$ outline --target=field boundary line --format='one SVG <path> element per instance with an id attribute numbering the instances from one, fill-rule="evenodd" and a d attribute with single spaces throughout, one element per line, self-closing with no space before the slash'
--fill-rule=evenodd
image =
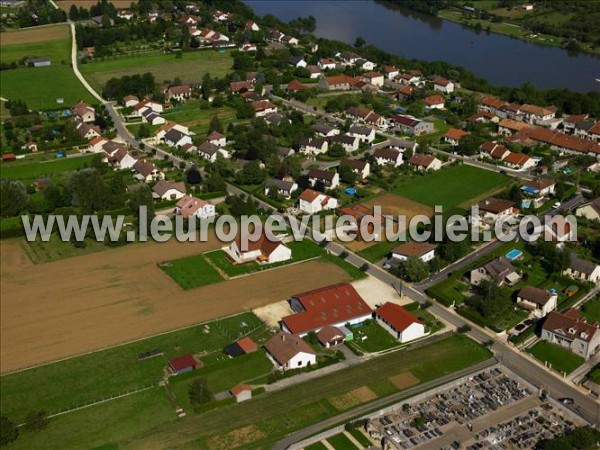
<path id="1" fill-rule="evenodd" d="M 299 261 L 297 261 L 287 264 L 283 264 L 279 266 L 247 273 L 239 275 L 233 277 L 229 277 L 229 280 L 233 280 L 243 278 L 254 275 L 260 273 L 264 273 L 275 270 L 287 267 L 292 267 L 292 266 L 319 259 L 322 257 L 320 256 L 316 256 L 310 258 Z"/>

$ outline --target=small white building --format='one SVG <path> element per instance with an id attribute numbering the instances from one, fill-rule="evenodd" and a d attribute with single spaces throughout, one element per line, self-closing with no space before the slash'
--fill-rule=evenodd
<path id="1" fill-rule="evenodd" d="M 575 253 L 571 253 L 569 266 L 563 272 L 563 274 L 577 280 L 595 283 L 600 283 L 600 265 L 594 263 L 580 258 Z"/>
<path id="2" fill-rule="evenodd" d="M 153 196 L 162 200 L 179 200 L 184 196 L 186 192 L 185 183 L 181 182 L 173 182 L 162 179 L 157 182 L 152 188 L 153 192 Z"/>
<path id="3" fill-rule="evenodd" d="M 220 133 L 216 131 L 212 131 L 207 138 L 208 142 L 219 147 L 223 147 L 227 145 L 227 141 L 225 136 Z"/>
<path id="4" fill-rule="evenodd" d="M 554 290 L 550 292 L 533 286 L 524 286 L 519 292 L 517 296 L 517 305 L 523 309 L 530 311 L 532 315 L 538 318 L 544 317 L 552 311 L 556 310 L 558 295 Z"/>
<path id="5" fill-rule="evenodd" d="M 369 127 L 357 125 L 352 125 L 349 129 L 347 135 L 358 138 L 360 142 L 367 143 L 371 143 L 375 140 L 376 134 L 374 129 Z"/>
<path id="6" fill-rule="evenodd" d="M 175 212 L 177 215 L 181 215 L 186 219 L 191 217 L 195 217 L 200 219 L 204 219 L 215 216 L 216 213 L 214 204 L 204 200 L 196 198 L 190 195 L 185 195 L 176 203 Z"/>
<path id="7" fill-rule="evenodd" d="M 395 168 L 403 164 L 403 154 L 401 151 L 390 148 L 378 148 L 372 153 L 378 165 L 393 165 Z"/>
<path id="8" fill-rule="evenodd" d="M 269 264 L 286 261 L 292 258 L 292 251 L 280 239 L 270 240 L 264 232 L 257 240 L 244 243 L 239 236 L 225 249 L 227 254 L 238 264 L 254 261 L 263 264 Z"/>
<path id="9" fill-rule="evenodd" d="M 314 169 L 315 170 L 310 170 L 308 175 L 311 186 L 314 187 L 319 183 L 322 183 L 325 188 L 330 189 L 334 189 L 338 187 L 340 182 L 338 173 L 326 170 Z"/>
<path id="10" fill-rule="evenodd" d="M 296 335 L 280 332 L 267 341 L 264 345 L 268 357 L 278 370 L 283 370 L 300 369 L 311 365 L 316 364 L 316 353 L 310 345 Z"/>
<path id="11" fill-rule="evenodd" d="M 408 342 L 425 336 L 429 333 L 422 321 L 413 314 L 401 306 L 394 303 L 387 302 L 374 312 L 374 316 L 377 322 L 401 343 Z"/>
<path id="12" fill-rule="evenodd" d="M 306 214 L 314 214 L 326 210 L 338 208 L 338 203 L 337 199 L 317 191 L 310 189 L 306 189 L 299 195 L 299 209 Z"/>

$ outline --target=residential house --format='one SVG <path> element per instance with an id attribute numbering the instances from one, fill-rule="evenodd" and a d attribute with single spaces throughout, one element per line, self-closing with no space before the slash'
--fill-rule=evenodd
<path id="1" fill-rule="evenodd" d="M 324 137 L 331 137 L 340 134 L 340 130 L 333 126 L 327 123 L 321 122 L 317 122 L 311 126 L 311 129 L 321 136 Z"/>
<path id="2" fill-rule="evenodd" d="M 260 28 L 257 23 L 251 20 L 248 20 L 245 25 L 246 30 L 255 32 L 260 31 Z"/>
<path id="3" fill-rule="evenodd" d="M 535 105 L 528 104 L 524 104 L 520 106 L 520 110 L 523 115 L 523 120 L 527 122 L 535 124 L 539 124 L 547 121 L 554 118 L 557 111 L 557 107 L 542 107 Z"/>
<path id="4" fill-rule="evenodd" d="M 406 100 L 410 100 L 413 98 L 414 94 L 414 87 L 407 85 L 401 85 L 397 90 L 395 95 L 397 100 L 402 101 Z"/>
<path id="5" fill-rule="evenodd" d="M 189 127 L 182 125 L 178 124 L 174 122 L 168 122 L 157 130 L 155 134 L 155 141 L 164 141 L 165 134 L 172 129 L 174 129 L 186 135 L 190 135 Z"/>
<path id="6" fill-rule="evenodd" d="M 441 161 L 432 155 L 428 154 L 416 153 L 411 156 L 408 162 L 412 167 L 419 171 L 435 171 L 440 170 L 442 165 Z"/>
<path id="7" fill-rule="evenodd" d="M 526 194 L 532 195 L 540 198 L 549 196 L 554 195 L 556 182 L 552 179 L 548 178 L 540 178 L 533 181 L 529 181 L 525 183 L 521 188 Z"/>
<path id="8" fill-rule="evenodd" d="M 570 254 L 569 266 L 563 272 L 562 274 L 581 281 L 596 283 L 600 282 L 600 265 L 593 263 L 593 262 L 581 259 L 575 252 Z"/>
<path id="9" fill-rule="evenodd" d="M 162 200 L 179 200 L 185 195 L 186 191 L 185 182 L 173 182 L 161 179 L 152 188 L 153 192 L 153 196 Z"/>
<path id="10" fill-rule="evenodd" d="M 95 153 L 98 153 L 104 151 L 103 147 L 105 143 L 110 142 L 107 138 L 100 136 L 92 139 L 89 143 L 88 151 Z"/>
<path id="11" fill-rule="evenodd" d="M 445 107 L 445 99 L 443 95 L 436 94 L 426 97 L 424 100 L 425 105 L 427 109 L 438 109 L 443 110 Z"/>
<path id="12" fill-rule="evenodd" d="M 131 95 L 130 95 L 123 97 L 122 102 L 124 107 L 132 107 L 139 103 L 139 98 L 135 96 Z"/>
<path id="13" fill-rule="evenodd" d="M 217 159 L 219 151 L 219 147 L 209 141 L 204 141 L 198 148 L 198 155 L 203 158 L 211 162 L 215 162 Z"/>
<path id="14" fill-rule="evenodd" d="M 350 167 L 357 176 L 359 180 L 363 180 L 367 178 L 370 174 L 370 163 L 366 161 L 353 159 L 345 159 L 340 162 L 340 167 Z"/>
<path id="15" fill-rule="evenodd" d="M 416 242 L 408 242 L 401 245 L 392 250 L 391 257 L 402 262 L 407 261 L 410 257 L 415 257 L 424 262 L 428 262 L 434 259 L 436 246 L 426 242 Z"/>
<path id="16" fill-rule="evenodd" d="M 184 195 L 176 204 L 175 213 L 182 216 L 186 219 L 193 217 L 200 219 L 204 219 L 215 216 L 215 206 L 210 202 L 196 198 L 190 195 Z"/>
<path id="17" fill-rule="evenodd" d="M 385 76 L 388 80 L 391 80 L 395 78 L 399 75 L 399 71 L 396 67 L 387 65 L 385 65 L 382 70 Z"/>
<path id="18" fill-rule="evenodd" d="M 227 254 L 238 264 L 254 261 L 263 264 L 270 264 L 272 263 L 286 261 L 292 258 L 292 250 L 284 244 L 281 240 L 275 237 L 271 240 L 263 229 L 263 233 L 254 241 L 242 242 L 240 235 L 225 249 Z"/>
<path id="19" fill-rule="evenodd" d="M 489 198 L 478 204 L 479 214 L 479 221 L 493 224 L 497 222 L 505 220 L 509 217 L 515 215 L 515 202 L 510 200 L 493 198 Z"/>
<path id="20" fill-rule="evenodd" d="M 403 73 L 405 74 L 400 74 L 396 76 L 394 80 L 402 84 L 416 86 L 420 86 L 422 83 L 421 76 L 418 75 L 413 73 Z"/>
<path id="21" fill-rule="evenodd" d="M 309 87 L 304 85 L 303 83 L 296 79 L 291 80 L 287 85 L 287 90 L 290 92 L 297 92 L 303 90 L 309 89 Z"/>
<path id="22" fill-rule="evenodd" d="M 565 312 L 561 313 L 554 311 L 549 313 L 542 326 L 541 339 L 561 346 L 570 350 L 570 351 L 587 359 L 594 355 L 600 348 L 600 333 L 598 324 L 589 324 L 577 309 L 570 309 Z"/>
<path id="23" fill-rule="evenodd" d="M 548 291 L 532 286 L 526 286 L 521 289 L 517 295 L 517 305 L 523 309 L 530 311 L 533 316 L 539 318 L 545 317 L 552 311 L 556 310 L 558 296 L 556 291 Z"/>
<path id="24" fill-rule="evenodd" d="M 305 68 L 310 72 L 310 79 L 317 79 L 321 77 L 322 73 L 321 69 L 316 65 L 309 65 Z"/>
<path id="25" fill-rule="evenodd" d="M 346 51 L 335 56 L 338 56 L 344 63 L 349 65 L 353 65 L 360 59 L 361 59 L 360 55 L 350 51 Z"/>
<path id="26" fill-rule="evenodd" d="M 338 203 L 337 199 L 317 191 L 310 189 L 305 189 L 299 196 L 299 209 L 306 214 L 314 214 L 326 210 L 335 209 L 338 207 Z"/>
<path id="27" fill-rule="evenodd" d="M 230 89 L 232 93 L 238 93 L 249 92 L 254 91 L 254 83 L 251 81 L 233 81 L 231 82 L 230 83 Z"/>
<path id="28" fill-rule="evenodd" d="M 208 136 L 206 141 L 218 147 L 223 147 L 227 145 L 227 143 L 226 136 L 216 131 L 212 131 Z"/>
<path id="29" fill-rule="evenodd" d="M 368 127 L 357 125 L 353 125 L 349 128 L 348 135 L 350 136 L 358 138 L 361 143 L 371 143 L 375 140 L 376 134 L 374 129 Z"/>
<path id="30" fill-rule="evenodd" d="M 371 317 L 373 311 L 351 284 L 341 283 L 293 295 L 290 299 L 290 306 L 295 313 L 282 318 L 281 325 L 282 330 L 293 335 L 306 336 L 310 331 L 318 332 L 324 327 L 329 325 L 339 328 L 348 324 L 352 325 L 363 322 Z"/>
<path id="31" fill-rule="evenodd" d="M 317 333 L 316 337 L 320 344 L 325 348 L 329 348 L 334 347 L 343 343 L 346 339 L 346 335 L 338 328 L 330 325 L 326 325 Z"/>
<path id="32" fill-rule="evenodd" d="M 374 86 L 381 87 L 383 87 L 384 83 L 384 75 L 378 72 L 371 71 L 362 75 L 361 78 L 362 79 L 366 82 Z"/>
<path id="33" fill-rule="evenodd" d="M 328 149 L 328 141 L 322 138 L 304 138 L 300 140 L 299 147 L 300 152 L 311 155 L 326 153 Z"/>
<path id="34" fill-rule="evenodd" d="M 311 346 L 299 337 L 295 335 L 281 332 L 269 339 L 264 345 L 268 357 L 277 369 L 282 371 L 307 367 L 316 364 L 316 353 Z"/>
<path id="35" fill-rule="evenodd" d="M 182 356 L 169 360 L 168 366 L 173 375 L 177 375 L 183 373 L 189 372 L 194 370 L 198 367 L 198 363 L 192 355 L 190 354 Z"/>
<path id="36" fill-rule="evenodd" d="M 346 115 L 352 119 L 359 120 L 367 124 L 381 128 L 386 127 L 386 120 L 380 115 L 374 111 L 368 108 L 350 107 L 345 112 Z"/>
<path id="37" fill-rule="evenodd" d="M 166 123 L 166 120 L 161 116 L 153 111 L 149 109 L 146 109 L 142 114 L 142 121 L 149 124 L 154 126 L 158 125 L 162 125 Z"/>
<path id="38" fill-rule="evenodd" d="M 322 77 L 318 83 L 319 88 L 326 90 L 348 90 L 352 88 L 356 82 L 355 79 L 346 75 L 336 75 L 334 76 Z"/>
<path id="39" fill-rule="evenodd" d="M 293 181 L 288 181 L 276 179 L 271 179 L 266 182 L 264 190 L 264 194 L 268 195 L 273 187 L 276 189 L 278 194 L 283 196 L 288 199 L 291 198 L 291 194 L 298 189 L 298 185 Z"/>
<path id="40" fill-rule="evenodd" d="M 363 58 L 359 58 L 354 64 L 354 66 L 363 70 L 368 71 L 372 71 L 375 69 L 376 65 L 375 63 L 367 60 Z"/>
<path id="41" fill-rule="evenodd" d="M 332 70 L 336 69 L 337 63 L 335 59 L 331 58 L 322 58 L 317 62 L 318 67 L 322 70 Z"/>
<path id="42" fill-rule="evenodd" d="M 340 135 L 335 135 L 328 138 L 329 144 L 332 145 L 337 144 L 341 145 L 346 152 L 352 152 L 358 150 L 360 141 L 357 137 L 351 136 L 347 134 L 338 134 Z"/>
<path id="43" fill-rule="evenodd" d="M 437 77 L 433 80 L 433 84 L 434 90 L 439 91 L 445 93 L 452 93 L 454 90 L 455 86 L 453 82 L 447 79 L 441 77 Z"/>
<path id="44" fill-rule="evenodd" d="M 481 157 L 488 157 L 494 160 L 498 161 L 502 161 L 511 153 L 509 149 L 499 144 L 489 141 L 485 141 L 480 147 L 480 151 Z"/>
<path id="45" fill-rule="evenodd" d="M 257 45 L 253 43 L 248 42 L 244 42 L 239 48 L 240 51 L 243 52 L 250 52 L 257 51 L 258 49 Z"/>
<path id="46" fill-rule="evenodd" d="M 576 216 L 580 217 L 584 217 L 590 220 L 600 221 L 600 196 L 590 202 L 576 209 Z"/>
<path id="47" fill-rule="evenodd" d="M 409 151 L 414 154 L 417 150 L 419 144 L 415 141 L 408 140 L 404 139 L 392 138 L 388 138 L 388 147 L 394 150 L 398 150 L 402 152 Z"/>
<path id="48" fill-rule="evenodd" d="M 91 125 L 87 123 L 83 122 L 78 122 L 76 125 L 76 131 L 84 138 L 90 140 L 99 137 L 101 133 L 100 127 L 96 125 Z"/>
<path id="49" fill-rule="evenodd" d="M 142 161 L 138 160 L 133 164 L 133 169 L 136 173 L 135 177 L 141 181 L 148 183 L 154 182 L 161 179 L 164 179 L 165 176 L 163 171 L 151 163 L 146 161 Z"/>
<path id="50" fill-rule="evenodd" d="M 136 158 L 128 152 L 126 147 L 119 147 L 115 152 L 108 156 L 107 161 L 111 167 L 120 170 L 131 169 L 137 161 L 137 158 Z"/>
<path id="51" fill-rule="evenodd" d="M 470 135 L 470 132 L 465 131 L 460 129 L 453 128 L 449 128 L 447 132 L 444 134 L 443 138 L 445 142 L 449 143 L 453 146 L 458 146 L 461 139 L 465 136 Z"/>
<path id="52" fill-rule="evenodd" d="M 133 106 L 135 116 L 136 115 L 141 116 L 145 110 L 149 109 L 158 114 L 162 113 L 165 110 L 162 104 L 149 100 L 144 100 Z"/>
<path id="53" fill-rule="evenodd" d="M 291 56 L 289 59 L 289 64 L 297 68 L 301 67 L 304 68 L 307 66 L 307 62 L 305 60 L 303 56 Z"/>
<path id="54" fill-rule="evenodd" d="M 165 144 L 171 147 L 182 147 L 188 144 L 192 144 L 192 138 L 188 135 L 175 128 L 172 128 L 164 134 L 163 140 Z"/>
<path id="55" fill-rule="evenodd" d="M 502 256 L 474 269 L 470 273 L 470 283 L 475 286 L 478 286 L 483 280 L 492 280 L 496 282 L 501 286 L 505 285 L 512 286 L 519 282 L 521 280 L 521 276 L 506 257 Z"/>
<path id="56" fill-rule="evenodd" d="M 95 122 L 95 108 L 84 102 L 79 102 L 72 107 L 71 110 L 74 116 L 80 120 L 84 122 Z"/>
<path id="57" fill-rule="evenodd" d="M 504 159 L 504 164 L 509 167 L 514 169 L 521 170 L 526 170 L 535 167 L 536 161 L 533 159 L 522 153 L 510 152 Z"/>
<path id="58" fill-rule="evenodd" d="M 171 86 L 166 89 L 165 93 L 165 97 L 167 101 L 171 101 L 175 100 L 179 102 L 183 102 L 191 98 L 193 94 L 192 87 L 189 85 L 179 85 L 175 86 Z"/>
<path id="59" fill-rule="evenodd" d="M 320 182 L 326 189 L 334 189 L 339 186 L 339 173 L 326 170 L 315 169 L 309 171 L 308 175 L 311 186 L 314 187 Z"/>
<path id="60" fill-rule="evenodd" d="M 375 310 L 374 315 L 377 322 L 396 339 L 401 343 L 404 343 L 426 336 L 428 332 L 422 320 L 398 304 L 387 302 Z"/>
<path id="61" fill-rule="evenodd" d="M 524 122 L 506 118 L 501 120 L 498 124 L 498 133 L 504 136 L 510 136 L 526 128 L 530 127 L 530 125 Z"/>
<path id="62" fill-rule="evenodd" d="M 272 113 L 276 113 L 278 109 L 276 105 L 267 100 L 262 100 L 264 101 L 259 101 L 251 103 L 251 105 L 255 112 L 255 117 L 263 117 L 267 115 Z"/>
<path id="63" fill-rule="evenodd" d="M 398 115 L 392 116 L 392 120 L 397 130 L 402 133 L 406 133 L 415 136 L 419 136 L 430 133 L 434 132 L 434 126 L 433 122 L 423 121 L 410 116 Z"/>
<path id="64" fill-rule="evenodd" d="M 379 148 L 374 151 L 373 155 L 378 165 L 386 165 L 390 164 L 397 167 L 403 164 L 403 154 L 401 151 L 395 150 L 389 147 L 384 148 Z"/>

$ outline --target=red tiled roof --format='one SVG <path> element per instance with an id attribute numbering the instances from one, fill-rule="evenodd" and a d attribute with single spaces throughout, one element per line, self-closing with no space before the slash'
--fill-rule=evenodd
<path id="1" fill-rule="evenodd" d="M 245 353 L 249 353 L 257 350 L 258 346 L 257 345 L 252 339 L 248 337 L 246 337 L 239 339 L 236 343 Z"/>
<path id="2" fill-rule="evenodd" d="M 299 195 L 299 199 L 312 203 L 315 199 L 317 199 L 319 195 L 322 195 L 322 193 L 311 189 L 306 189 Z"/>
<path id="3" fill-rule="evenodd" d="M 450 139 L 458 141 L 463 137 L 470 134 L 469 132 L 454 128 L 449 128 L 447 132 L 445 133 L 444 137 Z"/>
<path id="4" fill-rule="evenodd" d="M 393 303 L 387 302 L 376 310 L 375 313 L 394 329 L 400 332 L 404 331 L 407 328 L 414 323 L 422 323 L 422 321 L 414 315 L 401 306 Z"/>
<path id="5" fill-rule="evenodd" d="M 372 311 L 368 305 L 351 285 L 342 283 L 306 292 L 292 296 L 292 298 L 298 300 L 304 309 L 304 311 L 284 317 L 281 322 L 293 333 L 303 333 L 329 325 L 346 322 L 359 317 L 369 315 Z"/>
<path id="6" fill-rule="evenodd" d="M 237 236 L 235 241 L 237 245 L 239 250 L 244 253 L 253 251 L 260 250 L 264 256 L 269 256 L 277 248 L 281 245 L 286 246 L 282 241 L 278 240 L 273 241 L 269 239 L 264 231 L 263 232 L 260 237 L 255 241 L 248 240 L 247 245 L 247 249 L 242 251 L 241 235 Z"/>
<path id="7" fill-rule="evenodd" d="M 437 94 L 426 97 L 424 100 L 425 104 L 429 106 L 435 105 L 442 104 L 445 102 L 445 98 L 441 95 Z"/>
<path id="8" fill-rule="evenodd" d="M 284 365 L 291 359 L 299 353 L 302 352 L 315 355 L 315 352 L 311 346 L 298 336 L 291 334 L 280 332 L 267 341 L 264 346 L 267 351 L 280 365 Z"/>
<path id="9" fill-rule="evenodd" d="M 177 372 L 185 369 L 191 366 L 194 370 L 197 366 L 197 362 L 190 353 L 187 355 L 181 356 L 170 360 L 169 365 L 173 370 Z"/>
<path id="10" fill-rule="evenodd" d="M 245 391 L 252 391 L 252 387 L 248 385 L 245 384 L 241 384 L 234 387 L 229 391 L 232 395 L 237 397 L 240 394 Z"/>
<path id="11" fill-rule="evenodd" d="M 397 247 L 391 252 L 394 253 L 406 256 L 414 256 L 419 257 L 424 255 L 432 250 L 436 248 L 436 246 L 432 244 L 424 242 L 408 242 Z"/>
<path id="12" fill-rule="evenodd" d="M 435 159 L 435 157 L 428 154 L 416 153 L 412 155 L 409 161 L 410 164 L 423 167 L 428 167 Z"/>

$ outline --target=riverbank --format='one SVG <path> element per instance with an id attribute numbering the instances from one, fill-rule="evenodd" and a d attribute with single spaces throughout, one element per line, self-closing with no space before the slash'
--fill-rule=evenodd
<path id="1" fill-rule="evenodd" d="M 509 36 L 522 40 L 526 42 L 560 48 L 569 51 L 564 43 L 565 39 L 559 36 L 540 33 L 535 34 L 524 28 L 518 24 L 510 22 L 493 22 L 489 20 L 479 19 L 466 14 L 457 8 L 448 8 L 439 11 L 437 17 L 452 22 L 465 26 L 479 32 L 489 32 Z M 600 56 L 600 47 L 595 48 L 579 42 L 582 48 L 577 52 Z"/>

